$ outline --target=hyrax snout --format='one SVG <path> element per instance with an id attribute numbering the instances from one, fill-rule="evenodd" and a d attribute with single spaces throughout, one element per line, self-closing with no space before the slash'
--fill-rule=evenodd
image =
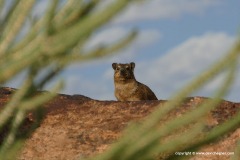
<path id="1" fill-rule="evenodd" d="M 113 62 L 112 67 L 114 70 L 114 75 L 115 95 L 118 101 L 130 101 L 149 100 L 157 100 L 157 98 L 151 89 L 147 86 L 139 82 L 135 79 L 134 73 L 135 63 L 133 62 L 125 64 L 118 63 L 114 63 Z"/>

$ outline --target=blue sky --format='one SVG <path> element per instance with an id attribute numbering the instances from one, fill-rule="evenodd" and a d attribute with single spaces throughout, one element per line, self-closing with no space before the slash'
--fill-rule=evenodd
<path id="1" fill-rule="evenodd" d="M 130 46 L 113 56 L 87 62 L 74 64 L 65 69 L 51 84 L 55 84 L 58 79 L 65 79 L 65 87 L 61 92 L 67 94 L 81 94 L 95 99 L 104 100 L 115 100 L 114 94 L 113 71 L 110 65 L 114 62 L 127 63 L 132 61 L 136 63 L 135 74 L 137 80 L 148 85 L 156 94 L 159 99 L 168 99 L 172 95 L 205 70 L 214 62 L 225 54 L 234 43 L 240 30 L 240 22 L 239 18 L 240 12 L 240 0 L 235 0 L 147 0 L 147 1 L 132 4 L 112 21 L 97 32 L 90 40 L 86 47 L 90 48 L 103 43 L 109 44 L 113 41 L 117 40 L 134 28 L 139 29 L 139 36 Z M 222 76 L 218 76 L 201 90 L 192 95 L 203 96 L 211 97 L 213 91 L 221 84 Z M 240 102 L 239 89 L 240 91 L 240 76 L 239 73 L 230 93 L 225 99 L 233 101 Z M 41 12 L 45 6 L 46 1 L 42 1 L 36 10 Z M 13 87 L 17 87 L 16 80 L 8 84 Z M 103 7 L 114 0 L 105 0 Z"/>

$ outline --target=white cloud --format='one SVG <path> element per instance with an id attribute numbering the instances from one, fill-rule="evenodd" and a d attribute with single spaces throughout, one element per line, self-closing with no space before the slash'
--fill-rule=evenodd
<path id="1" fill-rule="evenodd" d="M 159 42 L 161 38 L 161 34 L 158 30 L 152 29 L 147 29 L 149 30 L 144 30 L 140 31 L 138 37 L 132 42 L 130 46 L 129 46 L 125 49 L 120 51 L 120 54 L 111 58 L 110 60 L 112 61 L 119 62 L 127 62 L 136 58 L 133 57 L 137 56 L 140 51 L 145 48 L 148 48 L 153 45 L 157 42 Z"/>
<path id="2" fill-rule="evenodd" d="M 152 0 L 150 1 L 144 1 L 141 3 L 134 3 L 131 5 L 121 14 L 118 17 L 114 22 L 121 23 L 137 21 L 150 20 L 154 20 L 166 18 L 175 18 L 180 16 L 186 13 L 192 13 L 196 14 L 203 13 L 204 10 L 209 7 L 214 6 L 220 2 L 216 0 L 177 0 L 179 1 L 173 0 Z"/>
<path id="3" fill-rule="evenodd" d="M 112 44 L 113 43 L 127 35 L 128 31 L 127 29 L 119 27 L 114 27 L 116 28 L 108 28 L 104 30 L 99 32 L 94 35 L 93 36 L 86 45 L 86 49 L 91 49 L 99 46 L 100 45 Z"/>
<path id="4" fill-rule="evenodd" d="M 139 30 L 139 33 L 135 40 L 130 44 L 132 45 L 127 46 L 127 48 L 120 51 L 121 54 L 117 54 L 117 56 L 109 57 L 111 58 L 107 60 L 110 61 L 126 61 L 132 59 L 137 52 L 142 49 L 151 45 L 152 45 L 158 41 L 161 37 L 161 35 L 159 31 L 155 29 L 146 29 L 144 30 Z M 116 42 L 127 35 L 130 32 L 129 29 L 122 27 L 108 27 L 108 28 L 95 34 L 86 45 L 85 49 L 88 50 L 103 45 L 109 45 Z"/>
<path id="5" fill-rule="evenodd" d="M 140 79 L 144 79 L 146 83 L 150 84 L 154 88 L 159 88 L 156 91 L 161 98 L 167 98 L 175 92 L 180 89 L 188 82 L 205 70 L 212 64 L 225 54 L 232 45 L 234 41 L 234 38 L 224 33 L 207 33 L 199 37 L 190 38 L 178 46 L 168 52 L 161 57 L 159 57 L 153 62 L 149 63 L 143 63 L 139 66 L 140 68 L 136 69 L 136 73 Z M 209 95 L 210 92 L 218 86 L 221 81 L 221 77 L 219 77 L 211 83 L 207 85 L 201 93 L 201 94 L 205 95 Z"/>
<path id="6" fill-rule="evenodd" d="M 161 32 L 160 34 L 159 30 L 151 29 L 146 29 L 141 31 L 140 30 L 138 38 L 133 42 L 133 45 L 136 45 L 132 47 L 140 48 L 148 46 L 153 44 L 157 42 L 161 37 Z"/>
<path id="7" fill-rule="evenodd" d="M 90 49 L 103 44 L 111 44 L 122 38 L 124 38 L 129 33 L 130 33 L 129 29 L 122 27 L 110 27 L 108 28 L 95 34 L 89 41 L 86 46 L 86 48 L 90 48 Z M 137 38 L 133 43 L 138 46 L 136 47 L 145 46 L 153 43 L 160 38 L 160 34 L 158 30 L 150 29 L 146 30 L 140 30 Z"/>

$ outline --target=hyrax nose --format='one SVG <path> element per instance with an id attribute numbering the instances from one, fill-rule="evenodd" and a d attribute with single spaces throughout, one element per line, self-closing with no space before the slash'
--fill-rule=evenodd
<path id="1" fill-rule="evenodd" d="M 121 68 L 120 71 L 121 76 L 122 75 L 125 74 L 125 69 Z"/>

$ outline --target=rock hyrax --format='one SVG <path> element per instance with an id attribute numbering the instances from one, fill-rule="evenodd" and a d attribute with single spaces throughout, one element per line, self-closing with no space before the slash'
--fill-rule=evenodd
<path id="1" fill-rule="evenodd" d="M 112 66 L 114 70 L 114 77 L 115 91 L 115 95 L 118 101 L 130 101 L 149 100 L 157 100 L 157 98 L 151 89 L 147 86 L 139 82 L 135 79 L 134 72 L 135 64 L 136 63 L 132 62 L 128 64 L 114 63 L 113 62 Z"/>

